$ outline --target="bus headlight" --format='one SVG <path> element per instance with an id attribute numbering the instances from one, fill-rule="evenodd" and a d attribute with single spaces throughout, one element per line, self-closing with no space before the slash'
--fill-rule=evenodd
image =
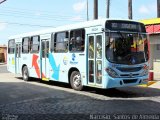
<path id="1" fill-rule="evenodd" d="M 119 77 L 119 76 L 114 70 L 110 68 L 107 68 L 105 69 L 109 76 L 113 77 L 114 78 Z"/>
<path id="2" fill-rule="evenodd" d="M 139 75 L 144 76 L 148 75 L 149 71 L 149 66 L 147 66 L 146 63 L 143 67 L 143 72 Z"/>
<path id="3" fill-rule="evenodd" d="M 149 71 L 148 73 L 148 70 L 145 70 L 139 75 L 144 76 L 148 75 Z"/>

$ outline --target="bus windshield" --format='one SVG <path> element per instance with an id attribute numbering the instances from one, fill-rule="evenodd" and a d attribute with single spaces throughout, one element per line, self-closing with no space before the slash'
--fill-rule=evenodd
<path id="1" fill-rule="evenodd" d="M 147 36 L 146 34 L 130 33 L 124 32 L 126 33 L 118 32 L 112 32 L 110 33 L 106 33 L 106 58 L 107 58 L 109 62 L 120 64 L 138 64 L 143 63 L 147 61 L 148 61 L 148 49 Z"/>

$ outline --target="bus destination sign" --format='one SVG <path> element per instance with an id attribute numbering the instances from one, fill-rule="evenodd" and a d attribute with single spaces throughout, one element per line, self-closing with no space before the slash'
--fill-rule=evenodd
<path id="1" fill-rule="evenodd" d="M 137 25 L 136 24 L 122 23 L 111 23 L 111 27 L 114 29 L 118 29 L 116 28 L 121 29 L 133 29 L 131 30 L 135 29 L 136 30 L 137 29 Z"/>
<path id="2" fill-rule="evenodd" d="M 129 21 L 118 21 L 115 20 L 111 21 L 107 21 L 106 24 L 106 28 L 110 30 L 122 31 L 126 31 L 139 32 L 146 32 L 145 29 L 145 27 L 140 23 Z"/>

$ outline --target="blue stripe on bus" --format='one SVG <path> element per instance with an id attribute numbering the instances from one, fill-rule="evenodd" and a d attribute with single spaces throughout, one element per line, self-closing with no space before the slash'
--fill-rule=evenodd
<path id="1" fill-rule="evenodd" d="M 53 53 L 49 53 L 49 61 L 53 71 L 52 78 L 56 79 L 54 80 L 59 80 L 59 76 L 60 64 L 57 66 L 54 58 L 52 54 Z"/>

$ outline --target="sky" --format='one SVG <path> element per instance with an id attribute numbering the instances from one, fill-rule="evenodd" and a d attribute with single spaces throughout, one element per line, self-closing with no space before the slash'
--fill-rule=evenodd
<path id="1" fill-rule="evenodd" d="M 0 45 L 5 44 L 7 44 L 8 38 L 10 36 L 28 32 L 46 29 L 48 28 L 61 26 L 64 25 L 76 23 L 86 21 L 87 19 L 87 0 L 8 0 L 0 4 Z M 155 18 L 157 17 L 157 3 L 156 5 L 157 0 L 132 0 L 133 8 L 133 20 L 137 20 Z M 111 1 L 110 6 L 110 18 L 115 18 L 128 19 L 128 0 L 109 0 Z M 105 18 L 106 16 L 106 0 L 98 0 L 98 18 Z M 93 1 L 95 0 L 88 0 L 88 6 L 89 20 L 93 20 Z"/>

